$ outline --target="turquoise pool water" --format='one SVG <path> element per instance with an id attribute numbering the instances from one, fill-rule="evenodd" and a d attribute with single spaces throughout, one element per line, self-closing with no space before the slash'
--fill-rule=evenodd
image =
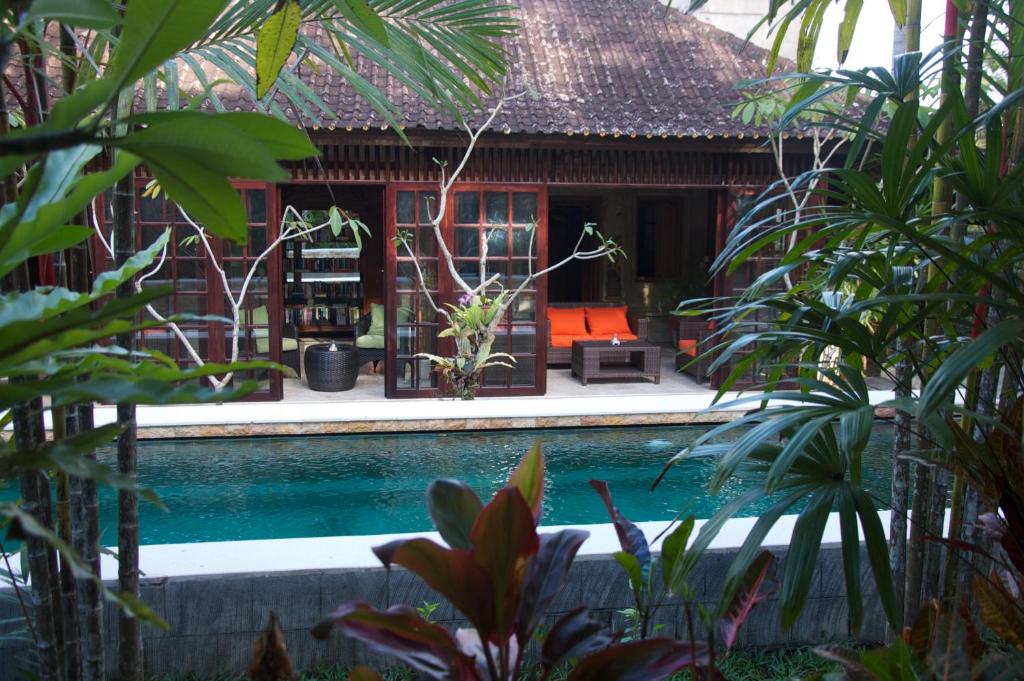
<path id="1" fill-rule="evenodd" d="M 543 524 L 607 522 L 602 505 L 586 481 L 595 478 L 609 481 L 618 507 L 634 521 L 671 519 L 682 508 L 704 519 L 751 484 L 750 480 L 735 479 L 721 495 L 709 496 L 704 488 L 714 464 L 713 459 L 693 459 L 676 466 L 654 493 L 648 487 L 667 459 L 706 430 L 703 426 L 671 426 L 528 431 L 503 431 L 140 441 L 140 481 L 161 496 L 166 512 L 143 502 L 141 529 L 144 544 L 391 533 L 432 530 L 424 503 L 424 489 L 435 478 L 459 478 L 469 483 L 485 501 L 499 488 L 535 437 L 542 441 L 549 468 Z M 881 498 L 889 497 L 891 439 L 887 429 L 878 427 L 867 459 L 867 485 Z M 116 544 L 114 494 L 104 490 L 102 500 L 103 541 Z M 17 490 L 0 488 L 0 497 L 13 498 Z M 113 451 L 103 451 L 100 459 L 112 464 Z M 750 508 L 747 514 L 755 516 L 760 509 Z"/>

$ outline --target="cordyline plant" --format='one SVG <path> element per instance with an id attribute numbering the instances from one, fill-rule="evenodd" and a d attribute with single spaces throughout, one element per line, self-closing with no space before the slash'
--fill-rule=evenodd
<path id="1" fill-rule="evenodd" d="M 542 509 L 545 464 L 539 443 L 522 460 L 505 486 L 484 506 L 471 488 L 456 480 L 437 480 L 427 490 L 428 509 L 447 547 L 425 538 L 399 540 L 373 549 L 386 568 L 397 564 L 411 571 L 452 603 L 472 626 L 453 632 L 425 620 L 410 606 L 395 606 L 382 611 L 362 602 L 346 602 L 313 628 L 312 635 L 325 640 L 334 628 L 366 644 L 372 651 L 391 656 L 432 679 L 485 680 L 495 681 L 519 678 L 524 669 L 524 653 L 537 633 L 543 616 L 563 587 L 575 555 L 589 533 L 571 529 L 538 535 L 537 525 Z M 567 678 L 575 681 L 594 679 L 663 679 L 695 664 L 706 664 L 707 646 L 660 637 L 620 644 L 583 606 L 564 615 L 548 630 L 535 671 L 541 680 L 571 660 L 578 660 Z M 360 667 L 351 678 L 380 679 L 375 673 Z"/>
<path id="2" fill-rule="evenodd" d="M 772 559 L 768 552 L 759 557 L 743 580 L 736 583 L 720 612 L 707 618 L 710 642 L 694 640 L 691 620 L 690 641 L 647 637 L 646 629 L 627 643 L 609 631 L 583 606 L 565 614 L 546 632 L 537 664 L 525 664 L 527 646 L 539 635 L 541 620 L 563 587 L 576 554 L 589 533 L 574 529 L 538 535 L 536 528 L 542 509 L 545 466 L 539 443 L 522 459 L 504 488 L 485 506 L 468 486 L 456 480 L 436 480 L 427 491 L 429 512 L 448 548 L 425 538 L 396 541 L 373 549 L 385 566 L 399 565 L 413 572 L 450 601 L 472 625 L 453 634 L 408 606 L 396 606 L 381 612 L 362 602 L 344 603 L 311 631 L 315 637 L 326 639 L 334 628 L 366 644 L 376 652 L 392 656 L 430 678 L 491 681 L 535 677 L 544 680 L 561 667 L 572 663 L 569 680 L 663 679 L 689 668 L 696 678 L 721 679 L 712 662 L 716 628 L 728 650 L 751 609 L 764 598 L 759 593 Z M 652 556 L 643 534 L 614 508 L 604 483 L 593 484 L 605 500 L 624 549 L 614 557 L 626 567 L 641 610 L 649 612 L 651 600 L 641 601 L 651 590 Z M 693 597 L 686 580 L 706 545 L 699 540 L 686 550 L 693 523 L 692 517 L 675 529 L 664 542 L 661 564 L 665 591 L 672 596 Z M 352 679 L 379 679 L 376 673 L 364 667 L 353 672 Z"/>

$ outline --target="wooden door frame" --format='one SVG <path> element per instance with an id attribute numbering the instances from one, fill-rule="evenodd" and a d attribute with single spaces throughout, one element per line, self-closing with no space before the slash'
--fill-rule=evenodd
<path id="1" fill-rule="evenodd" d="M 397 247 L 394 240 L 397 233 L 396 210 L 396 196 L 399 191 L 432 191 L 441 193 L 438 183 L 397 181 L 386 183 L 384 220 L 385 248 L 385 397 L 393 398 L 442 397 L 446 392 L 440 381 L 439 388 L 397 389 Z M 495 183 L 465 182 L 451 186 L 440 228 L 445 245 L 451 250 L 454 237 L 454 195 L 459 191 L 535 192 L 537 196 L 536 255 L 535 272 L 547 267 L 548 250 L 547 233 L 548 188 L 546 184 L 528 183 L 499 184 Z M 547 331 L 546 317 L 547 297 L 547 283 L 544 277 L 536 282 L 535 305 L 535 321 L 536 337 L 534 386 L 499 388 L 481 388 L 478 394 L 482 396 L 532 396 L 546 394 L 546 368 Z M 452 280 L 439 249 L 438 258 L 438 304 L 450 298 L 452 291 Z M 454 346 L 450 339 L 440 339 L 438 350 L 440 354 L 453 354 Z M 443 321 L 439 319 L 439 328 Z"/>

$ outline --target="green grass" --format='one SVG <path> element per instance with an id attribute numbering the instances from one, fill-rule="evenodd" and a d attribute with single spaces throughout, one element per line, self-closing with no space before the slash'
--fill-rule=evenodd
<path id="1" fill-rule="evenodd" d="M 788 681 L 792 679 L 803 679 L 838 670 L 837 665 L 817 656 L 810 647 L 768 650 L 733 651 L 727 658 L 719 662 L 720 670 L 728 681 Z M 227 674 L 204 674 L 185 673 L 152 677 L 146 681 L 245 681 L 244 677 Z M 345 668 L 330 666 L 303 671 L 299 681 L 347 681 L 349 671 Z M 381 673 L 386 681 L 412 681 L 417 677 L 407 670 L 396 669 Z M 690 673 L 682 673 L 672 681 L 689 681 Z M 562 677 L 554 673 L 551 681 L 559 681 Z"/>

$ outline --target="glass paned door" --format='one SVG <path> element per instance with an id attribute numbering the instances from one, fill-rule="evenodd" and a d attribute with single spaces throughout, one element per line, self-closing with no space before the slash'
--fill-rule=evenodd
<path id="1" fill-rule="evenodd" d="M 735 297 L 742 295 L 750 285 L 763 275 L 777 267 L 786 251 L 785 239 L 767 244 L 730 274 L 718 273 L 715 284 L 716 296 Z M 716 242 L 719 253 L 723 250 L 728 236 L 738 221 L 757 205 L 760 195 L 758 191 L 731 191 L 720 193 Z M 774 314 L 769 308 L 753 311 L 746 317 L 739 333 L 764 330 L 766 324 L 774 319 Z M 763 383 L 767 379 L 770 368 L 752 364 L 743 377 L 734 386 L 740 389 Z M 745 358 L 755 349 L 751 347 L 736 352 L 728 366 L 721 368 L 712 379 L 712 387 L 717 387 L 728 374 L 735 363 Z M 747 220 L 763 224 L 766 231 L 774 225 L 771 213 L 763 213 Z M 765 290 L 776 291 L 783 285 L 780 281 Z"/>
<path id="2" fill-rule="evenodd" d="M 437 239 L 431 221 L 438 211 L 438 191 L 431 186 L 403 186 L 399 189 L 389 189 L 388 201 L 393 220 L 389 220 L 390 236 L 388 266 L 389 304 L 385 314 L 388 320 L 386 342 L 386 394 L 391 397 L 435 394 L 439 386 L 438 376 L 427 359 L 416 356 L 420 353 L 438 354 L 438 334 L 441 328 L 439 316 L 434 306 L 442 303 Z M 406 240 L 408 247 L 395 242 L 399 234 Z"/>
<path id="3" fill-rule="evenodd" d="M 210 254 L 188 219 L 164 193 L 155 198 L 142 194 L 149 178 L 138 178 L 136 184 L 137 248 L 149 247 L 167 228 L 171 231 L 167 252 L 161 266 L 143 285 L 173 285 L 173 294 L 153 304 L 161 316 L 177 314 L 231 316 L 231 302 L 225 294 L 223 280 L 210 260 Z M 280 362 L 281 316 L 279 287 L 270 285 L 280 279 L 280 253 L 272 252 L 260 261 L 250 279 L 240 314 L 239 359 L 267 359 Z M 258 257 L 277 236 L 275 187 L 261 183 L 245 183 L 236 186 L 247 212 L 249 235 L 248 244 L 240 245 L 208 235 L 207 239 L 214 257 L 223 269 L 230 288 L 237 296 Z M 203 320 L 178 322 L 178 327 L 202 361 L 224 362 L 232 357 L 233 336 L 230 325 Z M 144 347 L 165 353 L 185 368 L 197 366 L 194 357 L 169 326 L 143 330 L 140 342 Z M 268 381 L 267 386 L 250 399 L 280 399 L 282 394 L 281 373 L 265 371 L 241 373 L 238 378 Z"/>
<path id="4" fill-rule="evenodd" d="M 513 368 L 493 367 L 485 371 L 480 394 L 540 394 L 545 388 L 543 358 L 545 347 L 537 339 L 546 337 L 538 332 L 538 321 L 546 318 L 537 301 L 546 301 L 546 294 L 539 296 L 536 283 L 528 281 L 532 273 L 545 266 L 540 259 L 540 236 L 545 237 L 542 205 L 544 197 L 538 188 L 515 188 L 463 185 L 454 190 L 453 229 L 454 233 L 453 254 L 460 277 L 474 288 L 485 282 L 492 282 L 486 289 L 486 295 L 492 299 L 503 290 L 516 296 L 500 327 L 492 351 L 510 354 L 514 359 Z"/>
<path id="5" fill-rule="evenodd" d="M 546 338 L 546 289 L 528 281 L 530 274 L 546 266 L 546 194 L 543 187 L 531 186 L 457 185 L 449 196 L 440 231 L 459 278 L 474 288 L 488 281 L 487 296 L 494 297 L 503 289 L 519 293 L 502 321 L 493 350 L 514 356 L 514 368 L 496 367 L 485 373 L 480 394 L 542 394 L 545 388 L 545 345 L 541 339 Z M 405 245 L 391 243 L 388 282 L 394 289 L 392 309 L 388 313 L 394 333 L 388 356 L 395 366 L 388 378 L 388 396 L 437 395 L 444 388 L 426 360 L 413 356 L 420 351 L 450 356 L 455 350 L 452 341 L 436 339 L 444 321 L 429 302 L 427 292 L 437 305 L 454 304 L 463 293 L 439 252 L 431 220 L 436 214 L 437 186 L 402 184 L 393 186 L 389 193 L 392 237 L 404 231 L 411 247 L 417 250 L 422 279 Z"/>

